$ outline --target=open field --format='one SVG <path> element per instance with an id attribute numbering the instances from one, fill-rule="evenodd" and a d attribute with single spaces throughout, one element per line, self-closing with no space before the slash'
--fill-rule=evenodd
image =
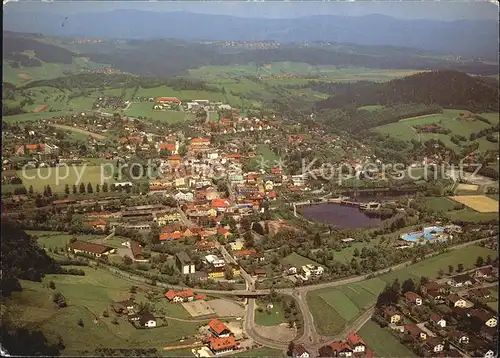
<path id="1" fill-rule="evenodd" d="M 444 211 L 444 212 L 452 210 L 457 206 L 457 203 L 446 197 L 426 197 L 425 199 L 424 197 L 424 202 L 427 208 L 433 211 Z"/>
<path id="2" fill-rule="evenodd" d="M 46 231 L 39 231 L 25 230 L 30 235 L 35 235 L 38 237 L 37 242 L 41 247 L 56 249 L 65 248 L 67 244 L 69 244 L 70 239 L 74 237 L 79 240 L 86 241 L 93 241 L 104 238 L 106 236 L 96 235 L 72 235 L 65 233 L 61 233 Z"/>
<path id="3" fill-rule="evenodd" d="M 223 101 L 223 97 L 222 93 L 218 92 L 203 91 L 187 90 L 177 90 L 170 87 L 164 86 L 158 86 L 160 87 L 146 88 L 140 87 L 135 95 L 138 97 L 176 97 L 183 101 L 190 100 L 205 99 L 213 101 Z"/>
<path id="4" fill-rule="evenodd" d="M 477 191 L 479 187 L 478 185 L 468 184 L 462 184 L 462 183 L 458 185 L 456 189 L 458 191 L 468 191 L 477 192 Z"/>
<path id="5" fill-rule="evenodd" d="M 487 288 L 490 290 L 490 294 L 491 296 L 494 300 L 491 301 L 486 304 L 496 312 L 498 312 L 498 286 L 494 286 L 494 287 Z"/>
<path id="6" fill-rule="evenodd" d="M 311 79 L 345 82 L 366 80 L 364 81 L 387 81 L 392 79 L 411 75 L 423 71 L 415 70 L 397 70 L 373 69 L 353 67 L 339 69 L 332 65 L 318 66 L 310 65 L 306 63 L 292 62 L 273 62 L 262 66 L 258 66 L 254 64 L 225 66 L 203 66 L 199 68 L 188 70 L 191 76 L 204 79 L 210 82 L 219 78 L 229 77 L 256 76 L 271 76 L 287 74 L 294 75 L 305 76 L 305 78 L 261 78 L 265 82 L 269 81 L 273 84 L 283 82 L 287 84 L 292 84 L 288 81 L 294 80 L 297 83 Z"/>
<path id="7" fill-rule="evenodd" d="M 496 251 L 475 245 L 459 249 L 455 250 L 433 257 L 399 270 L 358 283 L 312 291 L 307 294 L 307 301 L 313 315 L 316 328 L 320 334 L 331 335 L 339 333 L 348 323 L 353 321 L 360 313 L 376 301 L 378 295 L 386 285 L 392 283 L 395 278 L 402 282 L 410 277 L 417 283 L 422 275 L 431 279 L 436 277 L 439 269 L 447 270 L 448 265 L 456 266 L 461 262 L 466 270 L 474 267 L 477 256 L 487 257 L 489 255 L 493 257 L 497 254 Z"/>
<path id="8" fill-rule="evenodd" d="M 358 109 L 370 111 L 375 111 L 384 108 L 384 106 L 380 105 L 368 105 L 360 107 Z"/>
<path id="9" fill-rule="evenodd" d="M 13 67 L 9 65 L 7 61 L 3 61 L 3 66 L 2 70 L 3 74 L 3 80 L 17 85 L 20 85 L 31 80 L 49 79 L 64 76 L 66 72 L 70 71 L 77 74 L 80 70 L 87 69 L 94 69 L 112 67 L 108 64 L 102 64 L 93 62 L 81 57 L 75 57 L 72 64 L 63 64 L 42 62 L 42 66 L 34 67 L 13 68 Z"/>
<path id="10" fill-rule="evenodd" d="M 215 311 L 218 316 L 225 317 L 232 316 L 236 317 L 239 316 L 243 316 L 245 312 L 244 308 L 240 305 L 233 301 L 225 299 L 216 299 L 208 301 L 208 303 L 213 310 Z"/>
<path id="11" fill-rule="evenodd" d="M 81 134 L 85 136 L 85 137 L 89 136 L 94 138 L 100 140 L 106 139 L 106 137 L 102 135 L 95 133 L 79 128 L 65 125 L 53 124 L 52 127 L 73 132 L 76 132 Z"/>
<path id="12" fill-rule="evenodd" d="M 266 307 L 267 303 L 263 302 L 259 302 L 259 307 L 262 307 L 263 311 L 261 312 L 258 310 L 255 311 L 255 323 L 262 326 L 275 326 L 280 324 L 286 322 L 285 318 L 282 304 L 279 302 L 273 303 L 273 308 L 267 309 Z"/>
<path id="13" fill-rule="evenodd" d="M 35 192 L 42 193 L 46 185 L 50 185 L 53 192 L 64 192 L 67 183 L 72 191 L 73 184 L 77 184 L 77 190 L 79 190 L 79 185 L 83 182 L 86 186 L 90 181 L 95 192 L 95 184 L 102 185 L 102 180 L 109 183 L 116 181 L 112 178 L 113 168 L 106 166 L 69 166 L 67 167 L 49 167 L 33 169 L 26 169 L 23 174 L 23 170 L 18 171 L 17 174 L 23 181 L 23 185 L 27 188 L 32 185 Z M 110 177 L 112 179 L 105 179 Z"/>
<path id="14" fill-rule="evenodd" d="M 483 213 L 498 212 L 498 201 L 495 200 L 484 195 L 471 195 L 467 196 L 454 196 L 449 198 L 456 201 L 469 207 L 478 212 Z"/>
<path id="15" fill-rule="evenodd" d="M 459 118 L 460 113 L 471 113 L 465 110 L 453 109 L 444 109 L 443 113 L 432 115 L 419 116 L 414 118 L 404 119 L 398 122 L 385 125 L 374 128 L 375 131 L 383 134 L 387 134 L 398 139 L 409 141 L 413 139 L 419 140 L 423 142 L 432 139 L 440 139 L 448 148 L 456 149 L 460 148 L 455 143 L 451 142 L 451 135 L 455 134 L 464 136 L 468 140 L 461 143 L 465 145 L 470 143 L 469 138 L 471 134 L 490 127 L 491 125 L 478 120 L 463 119 Z M 422 133 L 418 134 L 412 126 L 419 125 L 430 124 L 435 123 L 444 128 L 451 130 L 451 134 L 429 133 Z M 480 150 L 493 149 L 498 148 L 498 143 L 493 143 L 489 142 L 484 138 L 479 138 L 471 143 L 477 142 L 480 146 Z M 491 119 L 496 115 L 498 117 L 497 113 L 481 114 L 481 115 L 488 118 L 495 125 L 495 121 Z"/>
<path id="16" fill-rule="evenodd" d="M 292 265 L 298 268 L 310 264 L 314 265 L 318 265 L 318 263 L 314 261 L 300 255 L 294 252 L 289 255 L 283 258 L 282 263 Z"/>
<path id="17" fill-rule="evenodd" d="M 415 357 L 416 355 L 399 341 L 395 336 L 390 333 L 388 328 L 382 328 L 376 323 L 370 320 L 357 332 L 363 339 L 366 344 L 373 350 L 375 355 L 379 357 Z"/>
<path id="18" fill-rule="evenodd" d="M 167 320 L 168 326 L 151 329 L 137 330 L 123 317 L 118 318 L 119 325 L 112 324 L 114 313 L 109 305 L 114 300 L 127 299 L 130 295 L 129 291 L 131 284 L 106 272 L 86 267 L 77 267 L 85 271 L 86 276 L 49 275 L 41 282 L 22 281 L 23 291 L 14 293 L 12 298 L 4 301 L 5 305 L 14 312 L 18 312 L 16 321 L 21 325 L 28 325 L 45 333 L 50 342 L 60 336 L 67 348 L 63 351 L 63 355 L 77 355 L 86 351 L 90 353 L 97 347 L 146 348 L 153 348 L 161 349 L 166 345 L 176 344 L 182 337 L 192 337 L 196 332 L 198 324 L 194 323 Z M 55 308 L 52 302 L 52 296 L 54 292 L 61 292 L 66 298 L 68 307 L 60 309 Z M 52 290 L 47 287 L 48 281 L 54 281 L 56 289 Z M 106 318 L 102 316 L 103 310 L 108 310 L 110 317 Z M 77 326 L 79 318 L 83 320 L 84 327 Z"/>
<path id="19" fill-rule="evenodd" d="M 185 112 L 181 111 L 166 110 L 166 111 L 153 109 L 154 104 L 149 102 L 142 103 L 132 103 L 127 110 L 123 113 L 129 116 L 140 117 L 144 117 L 148 119 L 170 122 L 176 122 L 183 121 L 186 116 Z"/>

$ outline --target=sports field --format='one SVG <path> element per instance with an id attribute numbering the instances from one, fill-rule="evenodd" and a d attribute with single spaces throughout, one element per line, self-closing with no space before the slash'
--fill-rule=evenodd
<path id="1" fill-rule="evenodd" d="M 498 206 L 499 202 L 487 196 L 483 195 L 471 195 L 467 196 L 455 196 L 449 197 L 452 199 L 471 208 L 476 211 L 481 213 L 498 212 Z"/>

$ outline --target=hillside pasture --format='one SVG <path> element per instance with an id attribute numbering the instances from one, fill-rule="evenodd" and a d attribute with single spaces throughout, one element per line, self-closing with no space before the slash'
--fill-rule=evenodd
<path id="1" fill-rule="evenodd" d="M 60 335 L 66 347 L 62 355 L 79 355 L 87 352 L 91 353 L 99 347 L 142 348 L 154 348 L 161 349 L 166 345 L 177 344 L 182 337 L 193 337 L 199 324 L 165 319 L 167 326 L 151 329 L 137 329 L 130 324 L 125 317 L 117 316 L 118 324 L 112 324 L 115 315 L 111 307 L 111 302 L 130 298 L 131 283 L 107 272 L 87 267 L 79 266 L 75 268 L 85 270 L 85 276 L 55 275 L 48 275 L 41 282 L 21 281 L 24 291 L 14 293 L 12 298 L 6 302 L 7 309 L 18 312 L 17 321 L 19 325 L 27 325 L 40 330 L 47 336 L 49 342 L 54 342 Z M 69 307 L 57 309 L 52 302 L 52 295 L 56 292 L 61 292 L 65 297 Z M 154 307 L 153 314 L 161 317 L 160 308 Z M 52 280 L 55 284 L 55 290 L 51 290 L 47 285 Z M 143 301 L 141 291 L 137 296 L 136 301 Z M 83 328 L 77 324 L 79 319 L 83 319 Z M 102 317 L 105 310 L 109 312 L 109 317 Z"/>

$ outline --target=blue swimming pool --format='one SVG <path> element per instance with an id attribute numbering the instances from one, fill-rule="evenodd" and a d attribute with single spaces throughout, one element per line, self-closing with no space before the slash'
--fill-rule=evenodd
<path id="1" fill-rule="evenodd" d="M 423 237 L 424 238 L 428 240 L 436 239 L 436 235 L 441 233 L 445 230 L 443 229 L 445 228 L 437 226 L 433 226 L 431 227 L 427 227 L 425 228 L 421 231 L 408 233 L 401 235 L 401 239 L 406 241 L 410 241 L 413 242 L 418 240 Z"/>

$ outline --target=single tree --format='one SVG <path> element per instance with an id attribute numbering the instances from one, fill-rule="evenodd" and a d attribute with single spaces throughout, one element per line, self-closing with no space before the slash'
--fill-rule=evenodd
<path id="1" fill-rule="evenodd" d="M 358 257 L 360 254 L 360 252 L 358 248 L 357 247 L 354 249 L 353 256 Z"/>
<path id="2" fill-rule="evenodd" d="M 51 185 L 48 185 L 46 186 L 47 190 L 47 195 L 48 197 L 52 197 L 52 190 L 50 186 Z"/>
<path id="3" fill-rule="evenodd" d="M 49 288 L 51 289 L 55 289 L 56 287 L 54 282 L 52 281 L 50 281 L 49 284 Z"/>
<path id="4" fill-rule="evenodd" d="M 457 266 L 457 272 L 463 272 L 464 268 L 464 265 L 461 263 L 460 262 Z"/>
<path id="5" fill-rule="evenodd" d="M 100 186 L 97 182 L 96 187 L 96 193 L 99 193 L 100 191 Z"/>
<path id="6" fill-rule="evenodd" d="M 72 189 L 72 193 L 75 194 L 77 193 L 77 188 L 76 184 L 73 184 Z"/>
<path id="7" fill-rule="evenodd" d="M 453 273 L 454 269 L 453 265 L 449 265 L 448 268 L 448 273 L 451 275 Z"/>
<path id="8" fill-rule="evenodd" d="M 493 261 L 490 255 L 487 255 L 486 262 L 487 265 L 491 265 Z"/>
<path id="9" fill-rule="evenodd" d="M 70 189 L 69 184 L 66 184 L 65 187 L 65 194 L 69 195 L 70 193 Z"/>
<path id="10" fill-rule="evenodd" d="M 80 327 L 84 327 L 84 323 L 82 319 L 80 318 L 77 323 Z"/>
<path id="11" fill-rule="evenodd" d="M 104 310 L 102 315 L 104 316 L 102 317 L 109 317 L 109 314 L 107 310 Z"/>
<path id="12" fill-rule="evenodd" d="M 80 182 L 79 191 L 82 195 L 83 194 L 85 193 L 85 186 L 83 182 L 81 184 Z"/>
<path id="13" fill-rule="evenodd" d="M 30 185 L 28 191 L 29 194 L 32 195 L 34 191 L 33 192 L 33 187 L 34 186 Z"/>
<path id="14" fill-rule="evenodd" d="M 105 183 L 103 183 L 102 187 L 102 191 L 104 192 L 108 192 L 108 185 L 106 181 Z"/>
<path id="15" fill-rule="evenodd" d="M 484 265 L 484 260 L 482 256 L 478 256 L 476 260 L 476 267 L 480 267 Z"/>
<path id="16" fill-rule="evenodd" d="M 415 291 L 415 285 L 414 281 L 410 278 L 410 279 L 405 280 L 402 285 L 402 293 L 411 292 Z"/>
<path id="17" fill-rule="evenodd" d="M 92 183 L 91 185 L 90 181 L 87 185 L 87 193 L 91 194 L 92 193 L 93 193 Z"/>
<path id="18" fill-rule="evenodd" d="M 123 260 L 124 264 L 128 266 L 132 264 L 133 262 L 132 258 L 131 258 L 127 255 L 126 254 L 123 258 Z"/>
<path id="19" fill-rule="evenodd" d="M 444 271 L 441 267 L 438 271 L 438 278 L 440 278 L 444 276 Z"/>

